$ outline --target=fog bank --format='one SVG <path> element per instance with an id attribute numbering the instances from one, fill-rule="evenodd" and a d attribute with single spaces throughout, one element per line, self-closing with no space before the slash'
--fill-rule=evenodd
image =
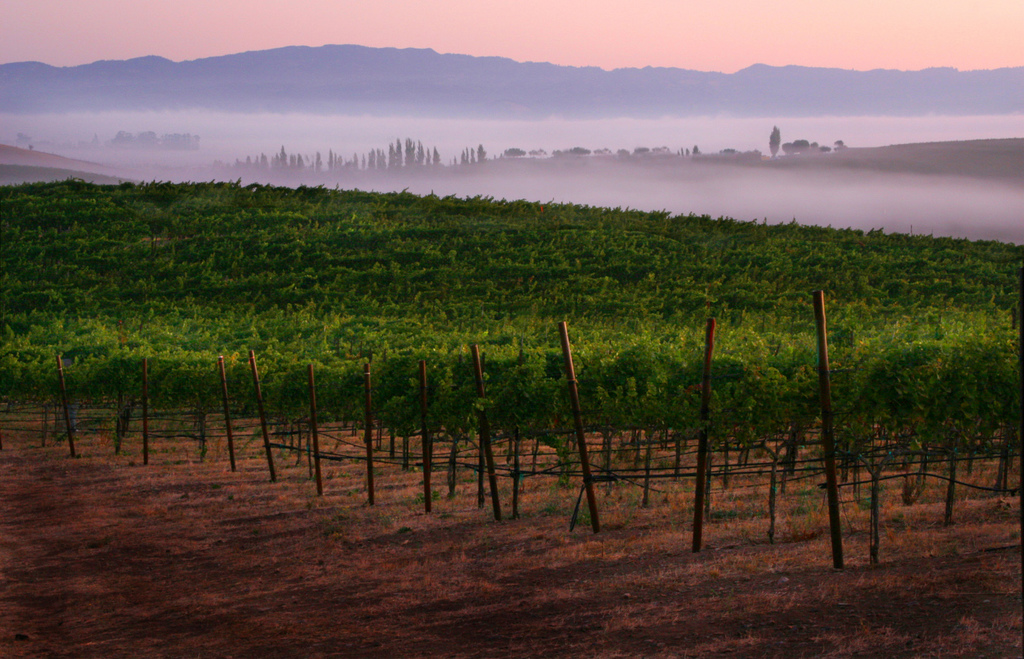
<path id="1" fill-rule="evenodd" d="M 674 214 L 696 213 L 747 221 L 787 222 L 844 228 L 996 240 L 1024 244 L 1024 187 L 960 178 L 862 172 L 767 171 L 742 167 L 712 166 L 696 173 L 656 171 L 646 168 L 603 167 L 595 163 L 585 167 L 489 175 L 483 172 L 463 179 L 406 180 L 392 186 L 378 184 L 373 187 L 465 196 L 480 194 L 500 198 L 566 202 L 647 210 L 666 210 Z"/>
<path id="2" fill-rule="evenodd" d="M 92 148 L 106 144 L 121 130 L 131 133 L 190 134 L 201 137 L 198 151 L 159 154 L 161 163 L 171 165 L 201 165 L 278 152 L 283 145 L 290 153 L 325 154 L 330 150 L 349 157 L 408 137 L 438 149 L 445 164 L 465 148 L 483 145 L 492 156 L 510 148 L 556 150 L 580 146 L 591 150 L 669 147 L 673 151 L 698 145 L 705 154 L 727 149 L 768 151 L 768 138 L 773 126 L 780 127 L 783 141 L 806 139 L 830 146 L 838 139 L 855 148 L 921 142 L 1024 137 L 1024 115 L 983 116 L 738 118 L 725 116 L 687 118 L 582 120 L 480 120 L 296 114 L 189 112 L 110 112 L 28 115 L 0 114 L 0 143 L 15 144 L 19 132 L 33 140 L 34 148 L 72 157 L 122 164 L 153 164 L 152 155 L 126 150 Z"/>
<path id="3" fill-rule="evenodd" d="M 772 126 L 781 128 L 783 141 L 806 139 L 830 146 L 838 139 L 853 147 L 959 140 L 1024 137 L 1024 115 L 969 117 L 676 118 L 657 120 L 620 119 L 595 121 L 501 121 L 339 116 L 165 112 L 123 113 L 44 115 L 0 115 L 0 143 L 29 138 L 35 149 L 118 167 L 121 175 L 141 180 L 233 180 L 290 185 L 308 184 L 379 190 L 409 190 L 415 193 L 551 201 L 731 217 L 742 221 L 788 222 L 1008 241 L 1024 244 L 1024 168 L 1011 159 L 1006 174 L 988 180 L 964 176 L 924 175 L 878 169 L 848 170 L 832 167 L 733 166 L 680 159 L 669 167 L 605 158 L 487 160 L 471 167 L 436 167 L 382 172 L 347 170 L 332 173 L 254 172 L 232 167 L 237 162 L 286 150 L 312 161 L 318 152 L 326 161 L 329 152 L 350 159 L 409 138 L 439 152 L 441 164 L 448 165 L 466 149 L 483 145 L 491 158 L 509 148 L 554 150 L 579 147 L 610 150 L 666 147 L 674 153 L 697 146 L 707 155 L 726 149 L 767 151 Z M 199 148 L 190 150 L 118 148 L 106 145 L 118 132 L 197 135 Z M 959 164 L 950 158 L 945 169 L 956 174 Z"/>

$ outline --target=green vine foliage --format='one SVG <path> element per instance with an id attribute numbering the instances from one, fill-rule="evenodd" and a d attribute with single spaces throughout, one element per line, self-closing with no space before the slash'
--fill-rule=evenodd
<path id="1" fill-rule="evenodd" d="M 267 408 L 282 419 L 308 415 L 307 364 L 314 363 L 320 416 L 325 420 L 361 421 L 363 413 L 363 365 L 371 364 L 375 415 L 399 436 L 419 432 L 419 360 L 428 366 L 428 426 L 462 436 L 475 434 L 478 409 L 486 409 L 493 428 L 531 433 L 571 423 L 556 322 L 568 320 L 586 423 L 592 426 L 654 430 L 698 428 L 704 321 L 710 315 L 720 320 L 713 374 L 713 435 L 743 444 L 817 423 L 817 380 L 811 290 L 827 291 L 835 406 L 847 431 L 840 441 L 864 441 L 881 429 L 936 444 L 956 435 L 988 438 L 1015 419 L 1016 346 L 1010 326 L 1021 247 L 1004 243 L 760 223 L 583 206 L 305 188 L 292 189 L 223 183 L 100 186 L 72 181 L 1 188 L 0 396 L 47 401 L 56 395 L 56 354 L 71 360 L 66 375 L 71 397 L 98 400 L 140 395 L 142 358 L 149 359 L 152 404 L 169 408 L 214 409 L 221 404 L 216 359 L 223 354 L 233 406 L 249 413 L 256 407 L 247 351 L 256 351 Z M 487 397 L 477 398 L 469 347 L 478 343 L 484 356 Z"/>

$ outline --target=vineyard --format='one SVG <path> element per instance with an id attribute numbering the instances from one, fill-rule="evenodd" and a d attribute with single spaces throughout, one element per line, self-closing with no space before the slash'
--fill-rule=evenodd
<path id="1" fill-rule="evenodd" d="M 320 495 L 380 506 L 398 492 L 423 513 L 457 512 L 470 500 L 494 519 L 551 517 L 568 529 L 629 530 L 621 497 L 635 497 L 636 507 L 665 509 L 695 553 L 714 540 L 722 522 L 747 523 L 752 542 L 774 544 L 830 537 L 832 566 L 843 568 L 843 534 L 866 525 L 868 563 L 882 563 L 892 500 L 937 511 L 926 524 L 949 527 L 980 501 L 1018 493 L 1020 444 L 1020 247 L 1006 244 L 549 204 L 221 183 L 99 186 L 69 181 L 0 189 L 3 275 L 0 359 L 0 449 L 40 449 L 120 456 L 135 465 L 223 464 L 270 481 L 297 481 Z"/>

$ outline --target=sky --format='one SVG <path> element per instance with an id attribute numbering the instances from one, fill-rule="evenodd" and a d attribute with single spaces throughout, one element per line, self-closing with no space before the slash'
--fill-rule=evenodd
<path id="1" fill-rule="evenodd" d="M 0 0 L 0 63 L 38 61 L 57 66 L 71 66 L 101 60 L 157 55 L 177 61 L 294 45 L 355 44 L 375 47 L 430 48 L 442 52 L 606 68 L 657 66 L 730 73 L 754 64 L 819 66 L 858 70 L 885 69 L 917 70 L 941 66 L 969 70 L 1024 66 L 1024 0 L 1009 0 L 653 0 L 357 0 Z"/>

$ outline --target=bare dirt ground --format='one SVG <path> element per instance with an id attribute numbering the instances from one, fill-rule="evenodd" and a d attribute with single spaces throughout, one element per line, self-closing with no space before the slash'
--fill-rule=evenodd
<path id="1" fill-rule="evenodd" d="M 1021 566 L 1015 502 L 989 496 L 958 502 L 956 526 L 943 530 L 941 504 L 927 493 L 913 506 L 903 506 L 892 492 L 886 500 L 880 567 L 868 567 L 866 512 L 844 492 L 847 570 L 832 570 L 822 495 L 811 483 L 791 487 L 784 499 L 777 544 L 766 543 L 763 487 L 734 485 L 713 495 L 717 514 L 705 528 L 705 551 L 689 552 L 691 501 L 685 486 L 660 485 L 650 508 L 640 508 L 637 488 L 622 484 L 600 490 L 603 530 L 595 536 L 585 524 L 570 533 L 566 524 L 578 491 L 547 481 L 527 482 L 521 520 L 493 523 L 488 506 L 479 510 L 468 474 L 455 498 L 435 500 L 432 514 L 423 513 L 420 473 L 387 466 L 378 472 L 377 506 L 367 506 L 360 464 L 325 463 L 325 496 L 317 498 L 305 464 L 279 454 L 280 483 L 270 484 L 256 445 L 250 445 L 234 474 L 219 448 L 200 463 L 192 449 L 164 445 L 144 467 L 136 447 L 116 458 L 105 438 L 79 439 L 80 459 L 67 458 L 66 444 L 44 448 L 5 434 L 0 469 L 0 655 L 8 657 L 719 657 L 1021 657 Z M 510 493 L 501 486 L 506 515 Z"/>

